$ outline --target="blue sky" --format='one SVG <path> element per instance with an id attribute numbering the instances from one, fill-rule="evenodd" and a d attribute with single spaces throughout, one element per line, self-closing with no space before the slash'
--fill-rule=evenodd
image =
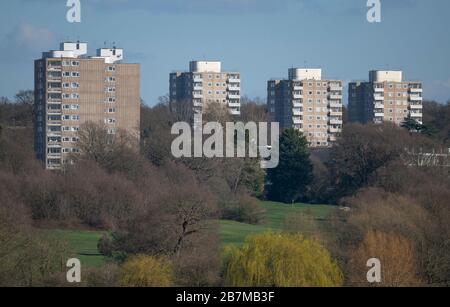
<path id="1" fill-rule="evenodd" d="M 289 67 L 321 67 L 326 77 L 342 79 L 346 82 L 353 80 L 367 79 L 369 69 L 402 69 L 407 79 L 424 81 L 425 98 L 444 102 L 450 99 L 450 17 L 450 0 L 382 0 L 382 23 L 372 25 L 366 21 L 366 0 L 82 0 L 82 23 L 73 25 L 66 21 L 66 0 L 1 0 L 0 5 L 0 96 L 12 96 L 20 89 L 33 88 L 33 59 L 38 58 L 42 51 L 58 48 L 58 41 L 70 39 L 88 41 L 91 54 L 106 41 L 125 49 L 125 61 L 141 63 L 142 73 L 142 96 L 147 103 L 154 104 L 158 97 L 167 94 L 169 73 L 174 70 L 186 70 L 191 59 L 222 60 L 224 70 L 239 70 L 242 75 L 242 94 L 252 97 L 260 96 L 265 99 L 267 79 L 285 77 Z"/>

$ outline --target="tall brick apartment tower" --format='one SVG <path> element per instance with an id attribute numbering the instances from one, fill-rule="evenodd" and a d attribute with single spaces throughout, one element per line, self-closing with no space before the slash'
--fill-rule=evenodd
<path id="1" fill-rule="evenodd" d="M 213 61 L 191 61 L 189 72 L 175 72 L 170 74 L 170 101 L 175 102 L 181 102 L 190 104 L 195 113 L 203 113 L 210 103 L 218 103 L 227 107 L 231 115 L 240 115 L 241 101 L 241 81 L 239 72 L 223 72 L 221 69 L 221 62 Z"/>
<path id="2" fill-rule="evenodd" d="M 289 78 L 285 80 L 272 80 L 268 81 L 268 103 L 270 122 L 279 122 L 281 129 L 294 128 L 304 133 L 308 140 L 310 147 L 330 147 L 336 140 L 338 135 L 342 130 L 343 120 L 342 107 L 342 81 L 338 80 L 327 80 L 322 78 L 322 73 L 321 69 L 301 69 L 293 68 L 289 70 Z"/>
<path id="3" fill-rule="evenodd" d="M 110 49 L 103 48 L 97 50 L 97 56 L 87 56 L 87 43 L 62 42 L 59 50 L 44 52 L 42 58 L 35 61 L 35 151 L 38 159 L 44 161 L 46 169 L 60 169 L 64 164 L 69 163 L 69 155 L 77 152 L 78 132 L 84 123 L 90 122 L 103 125 L 109 134 L 114 134 L 119 130 L 124 130 L 139 139 L 140 113 L 140 66 L 136 64 L 123 64 L 123 49 L 114 48 Z"/>
<path id="4" fill-rule="evenodd" d="M 407 118 L 410 117 L 421 123 L 423 122 L 423 92 L 422 83 L 417 81 L 407 81 L 403 80 L 402 71 L 382 71 L 376 70 L 369 73 L 369 82 L 351 82 L 349 85 L 349 103 L 348 107 L 349 113 L 349 122 L 374 123 L 390 122 L 399 125 Z"/>

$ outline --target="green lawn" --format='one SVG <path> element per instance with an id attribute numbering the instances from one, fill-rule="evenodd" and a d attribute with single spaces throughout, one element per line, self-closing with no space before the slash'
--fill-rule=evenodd
<path id="1" fill-rule="evenodd" d="M 261 202 L 261 206 L 265 209 L 265 221 L 259 225 L 252 225 L 229 221 L 220 221 L 220 234 L 223 245 L 227 245 L 231 244 L 240 245 L 244 242 L 247 236 L 258 233 L 270 230 L 279 231 L 283 229 L 285 219 L 290 215 L 303 212 L 307 210 L 311 211 L 317 223 L 321 228 L 326 222 L 326 217 L 336 208 L 332 206 L 320 205 L 310 205 L 300 204 L 288 205 L 270 202 Z"/>
<path id="2" fill-rule="evenodd" d="M 105 263 L 106 259 L 98 252 L 97 245 L 99 240 L 105 232 L 93 231 L 62 230 L 58 230 L 53 233 L 60 238 L 67 241 L 70 247 L 76 252 L 78 257 L 83 265 L 90 267 L 100 267 Z"/>
<path id="3" fill-rule="evenodd" d="M 220 236 L 223 245 L 231 245 L 229 244 L 239 245 L 243 244 L 246 238 L 250 235 L 270 230 L 279 231 L 283 229 L 285 218 L 290 215 L 310 210 L 319 225 L 327 223 L 326 219 L 330 212 L 334 211 L 336 207 L 321 205 L 308 205 L 302 204 L 288 205 L 270 202 L 260 202 L 265 211 L 265 219 L 263 223 L 259 225 L 252 225 L 230 221 L 220 221 Z M 69 245 L 76 253 L 83 265 L 90 267 L 100 267 L 108 260 L 98 252 L 97 245 L 99 240 L 105 232 L 97 231 L 58 230 L 57 230 L 52 232 L 62 239 L 67 241 Z"/>

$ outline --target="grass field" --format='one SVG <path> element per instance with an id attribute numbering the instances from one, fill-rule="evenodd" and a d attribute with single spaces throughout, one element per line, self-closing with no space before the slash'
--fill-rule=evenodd
<path id="1" fill-rule="evenodd" d="M 97 245 L 99 240 L 105 232 L 92 231 L 62 230 L 58 230 L 53 233 L 60 238 L 67 241 L 70 248 L 78 254 L 76 255 L 83 265 L 90 267 L 99 267 L 103 265 L 106 260 L 98 251 Z"/>
<path id="2" fill-rule="evenodd" d="M 247 236 L 258 233 L 271 230 L 275 231 L 279 231 L 283 229 L 285 219 L 290 215 L 301 213 L 307 210 L 311 212 L 319 226 L 322 227 L 325 222 L 326 224 L 326 218 L 336 207 L 321 205 L 313 205 L 297 204 L 291 205 L 269 202 L 261 202 L 261 206 L 265 209 L 265 219 L 263 223 L 259 225 L 252 225 L 229 221 L 220 221 L 220 234 L 223 246 L 231 244 L 240 245 L 244 242 Z"/>
<path id="3" fill-rule="evenodd" d="M 265 215 L 264 222 L 259 225 L 252 225 L 230 221 L 220 221 L 220 235 L 223 246 L 232 244 L 237 245 L 243 244 L 247 236 L 270 230 L 279 231 L 283 229 L 284 222 L 287 216 L 309 210 L 313 215 L 319 225 L 326 223 L 326 218 L 331 211 L 335 210 L 335 207 L 322 205 L 308 205 L 302 204 L 288 205 L 270 202 L 260 202 L 265 211 Z M 77 255 L 83 264 L 89 267 L 99 267 L 103 265 L 107 259 L 98 252 L 97 243 L 105 232 L 66 230 L 58 230 L 54 232 L 58 237 L 67 241 L 72 249 L 77 253 Z"/>

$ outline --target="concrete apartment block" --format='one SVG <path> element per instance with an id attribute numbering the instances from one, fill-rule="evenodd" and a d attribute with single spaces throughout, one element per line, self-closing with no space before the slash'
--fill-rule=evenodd
<path id="1" fill-rule="evenodd" d="M 322 69 L 303 69 L 293 68 L 288 71 L 289 78 L 284 80 L 274 80 L 268 81 L 268 104 L 270 121 L 280 123 L 280 128 L 284 129 L 293 127 L 304 133 L 308 140 L 311 147 L 330 147 L 335 142 L 337 137 L 342 130 L 343 121 L 342 114 L 342 81 L 322 79 Z"/>
<path id="2" fill-rule="evenodd" d="M 400 125 L 406 118 L 411 117 L 421 124 L 423 121 L 423 90 L 421 82 L 411 81 L 404 81 L 402 71 L 387 71 L 375 70 L 369 72 L 369 81 L 351 82 L 349 85 L 349 122 L 369 123 L 371 122 L 375 123 L 390 122 Z"/>
<path id="3" fill-rule="evenodd" d="M 239 72 L 223 72 L 221 66 L 221 62 L 213 61 L 191 61 L 189 72 L 175 72 L 170 74 L 170 101 L 175 102 L 184 102 L 190 104 L 196 113 L 203 113 L 210 103 L 219 103 L 228 107 L 230 114 L 235 115 L 240 115 L 241 81 Z"/>
<path id="4" fill-rule="evenodd" d="M 136 64 L 127 64 L 120 62 L 123 58 L 123 50 L 115 48 L 108 49 L 104 48 L 98 49 L 96 56 L 87 56 L 87 43 L 62 43 L 59 50 L 44 52 L 42 58 L 35 61 L 35 103 L 36 107 L 35 124 L 35 149 L 37 157 L 44 162 L 47 169 L 61 169 L 63 165 L 70 162 L 70 155 L 79 152 L 77 146 L 78 132 L 84 123 L 91 122 L 105 126 L 109 134 L 116 134 L 118 130 L 123 130 L 132 135 L 138 140 L 140 135 L 140 66 Z"/>

